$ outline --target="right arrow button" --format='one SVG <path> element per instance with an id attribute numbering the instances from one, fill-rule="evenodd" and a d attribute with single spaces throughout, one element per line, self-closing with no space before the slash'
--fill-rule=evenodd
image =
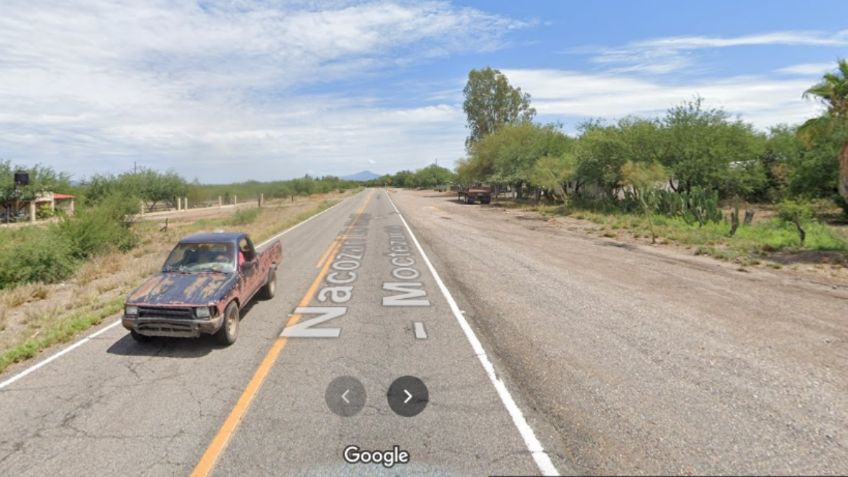
<path id="1" fill-rule="evenodd" d="M 406 417 L 412 417 L 422 412 L 429 402 L 429 393 L 427 387 L 419 378 L 412 376 L 404 376 L 395 380 L 391 385 L 387 393 L 387 398 L 390 408 L 397 414 Z"/>

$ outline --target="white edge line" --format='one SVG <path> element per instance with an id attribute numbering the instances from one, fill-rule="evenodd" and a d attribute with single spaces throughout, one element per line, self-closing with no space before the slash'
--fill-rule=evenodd
<path id="1" fill-rule="evenodd" d="M 354 196 L 349 197 L 342 200 L 336 204 L 294 225 L 272 237 L 261 243 L 256 248 L 261 248 L 270 243 L 278 239 L 282 236 L 288 233 L 306 223 L 331 210 L 335 208 L 343 203 L 349 199 L 356 197 Z"/>
<path id="2" fill-rule="evenodd" d="M 74 343 L 53 355 L 29 367 L 15 375 L 1 382 L 0 383 L 0 390 L 1 390 L 28 375 L 54 361 L 100 335 L 120 324 L 120 318 L 99 330 L 94 332 L 87 336 L 80 339 Z M 351 196 L 328 208 L 298 223 L 258 245 L 258 249 L 278 239 L 289 232 L 347 201 Z"/>
<path id="3" fill-rule="evenodd" d="M 0 383 L 0 389 L 2 389 L 46 365 L 75 349 L 110 329 L 120 324 L 120 320 L 118 320 L 90 335 L 79 340 L 66 348 L 42 361 L 35 364 L 21 372 Z"/>
<path id="4" fill-rule="evenodd" d="M 459 324 L 507 410 L 542 474 L 548 476 L 560 475 L 541 443 L 537 438 L 533 430 L 526 420 L 522 412 L 511 395 L 504 382 L 497 377 L 494 367 L 481 343 L 459 308 L 457 304 L 427 256 L 413 232 L 387 192 L 386 193 L 387 198 L 407 230 L 446 300 Z"/>

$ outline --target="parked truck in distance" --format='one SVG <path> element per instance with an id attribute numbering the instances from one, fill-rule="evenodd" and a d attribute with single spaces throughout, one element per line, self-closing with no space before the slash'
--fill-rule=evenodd
<path id="1" fill-rule="evenodd" d="M 492 194 L 492 190 L 491 186 L 483 185 L 478 185 L 462 187 L 458 190 L 458 200 L 463 201 L 467 204 L 472 204 L 476 201 L 478 201 L 482 204 L 488 204 L 491 202 Z"/>
<path id="2" fill-rule="evenodd" d="M 147 341 L 153 337 L 198 337 L 202 334 L 212 334 L 221 344 L 230 345 L 237 340 L 241 311 L 256 294 L 267 300 L 274 296 L 276 288 L 276 270 L 281 260 L 282 247 L 279 241 L 275 241 L 261 252 L 257 252 L 249 236 L 239 232 L 216 232 L 196 234 L 183 238 L 170 253 L 161 271 L 130 294 L 125 302 L 122 324 L 137 341 Z"/>

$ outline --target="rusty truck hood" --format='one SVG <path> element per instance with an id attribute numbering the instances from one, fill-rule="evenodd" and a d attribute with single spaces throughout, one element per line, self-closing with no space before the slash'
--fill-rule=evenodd
<path id="1" fill-rule="evenodd" d="M 157 305 L 206 305 L 221 299 L 235 285 L 237 278 L 236 273 L 189 273 L 163 272 L 149 279 L 129 295 L 126 303 Z"/>

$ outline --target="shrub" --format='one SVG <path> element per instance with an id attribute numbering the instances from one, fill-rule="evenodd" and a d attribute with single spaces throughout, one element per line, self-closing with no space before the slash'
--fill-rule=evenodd
<path id="1" fill-rule="evenodd" d="M 250 209 L 245 209 L 237 210 L 233 215 L 227 222 L 227 225 L 245 225 L 254 222 L 258 217 L 262 210 L 258 208 L 252 208 Z"/>
<path id="2" fill-rule="evenodd" d="M 123 251 L 127 251 L 137 244 L 138 238 L 130 228 L 129 218 L 134 211 L 136 201 L 114 195 L 105 199 L 95 206 L 81 211 L 76 216 L 64 219 L 57 227 L 57 235 L 69 245 L 71 255 L 77 259 L 85 259 L 97 254 L 102 253 L 114 248 Z"/>
<path id="3" fill-rule="evenodd" d="M 135 246 L 139 238 L 130 228 L 129 218 L 137 200 L 111 196 L 94 207 L 80 210 L 77 216 L 64 218 L 62 222 L 44 227 L 28 227 L 17 230 L 3 231 L 0 242 L 0 288 L 10 288 L 24 283 L 37 282 L 51 283 L 65 279 L 72 275 L 81 261 L 95 255 L 114 249 L 125 251 Z"/>
<path id="4" fill-rule="evenodd" d="M 42 204 L 37 207 L 36 213 L 36 218 L 40 220 L 47 219 L 51 218 L 55 216 L 55 212 L 51 208 L 49 204 Z"/>
<path id="5" fill-rule="evenodd" d="M 778 212 L 778 216 L 781 221 L 792 224 L 795 226 L 799 236 L 801 246 L 805 246 L 807 224 L 813 221 L 813 212 L 812 207 L 809 203 L 801 201 L 786 200 L 779 204 Z"/>
<path id="6" fill-rule="evenodd" d="M 21 234 L 12 242 L 0 249 L 0 288 L 10 288 L 20 284 L 39 281 L 46 282 L 55 282 L 69 277 L 76 268 L 76 262 L 71 254 L 67 243 L 57 238 L 50 230 L 32 228 Z"/>

